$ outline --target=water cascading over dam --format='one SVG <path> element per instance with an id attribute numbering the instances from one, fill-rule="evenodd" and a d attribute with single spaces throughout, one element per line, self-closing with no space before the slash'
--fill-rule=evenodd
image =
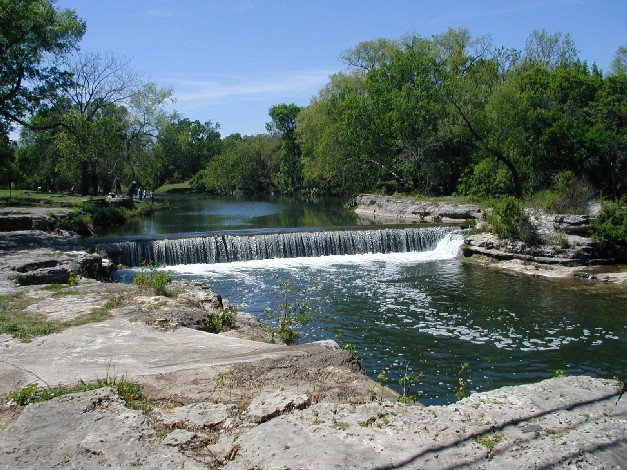
<path id="1" fill-rule="evenodd" d="M 170 265 L 189 264 L 206 264 L 281 258 L 312 257 L 335 255 L 350 255 L 372 253 L 400 253 L 432 250 L 445 235 L 457 229 L 449 227 L 435 227 L 431 228 L 413 228 L 391 229 L 280 233 L 242 236 L 226 234 L 200 237 L 171 239 L 126 241 L 109 244 L 104 247 L 115 262 L 130 266 L 138 266 L 151 263 Z"/>

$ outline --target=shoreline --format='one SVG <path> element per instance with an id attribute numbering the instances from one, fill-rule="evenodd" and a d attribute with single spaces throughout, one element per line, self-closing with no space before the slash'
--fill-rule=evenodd
<path id="1" fill-rule="evenodd" d="M 508 272 L 554 279 L 575 280 L 586 280 L 589 287 L 600 283 L 609 288 L 627 289 L 627 261 L 623 260 L 590 259 L 585 251 L 590 247 L 591 240 L 585 236 L 585 227 L 581 227 L 579 219 L 570 224 L 568 219 L 578 216 L 553 215 L 534 213 L 532 218 L 545 238 L 549 239 L 554 238 L 556 242 L 543 247 L 540 254 L 526 254 L 520 244 L 514 244 L 499 240 L 496 236 L 486 232 L 467 235 L 461 248 L 463 261 L 493 269 L 498 269 Z M 372 220 L 386 220 L 406 223 L 449 224 L 464 226 L 483 223 L 483 212 L 477 205 L 442 202 L 420 201 L 410 197 L 382 196 L 367 194 L 357 197 L 354 212 L 360 216 Z M 562 248 L 565 239 L 570 249 Z"/>

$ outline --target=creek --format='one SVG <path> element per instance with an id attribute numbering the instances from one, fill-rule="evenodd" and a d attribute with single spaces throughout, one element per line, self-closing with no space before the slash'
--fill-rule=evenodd
<path id="1" fill-rule="evenodd" d="M 278 298 L 285 293 L 292 303 L 303 302 L 312 306 L 314 318 L 302 328 L 300 341 L 330 339 L 353 346 L 369 376 L 401 391 L 400 378 L 410 374 L 411 392 L 425 405 L 453 403 L 462 379 L 467 393 L 532 382 L 553 376 L 558 369 L 568 375 L 623 376 L 627 370 L 627 301 L 624 296 L 603 295 L 581 288 L 586 281 L 566 282 L 501 273 L 461 262 L 459 250 L 464 234 L 454 227 L 380 226 L 361 220 L 334 201 L 311 204 L 287 200 L 254 200 L 180 196 L 171 197 L 173 209 L 111 233 L 127 265 L 137 265 L 141 259 L 163 263 L 174 278 L 203 282 L 240 309 L 269 321 L 265 308 L 277 309 Z M 292 287 L 287 293 L 281 287 L 287 281 Z"/>

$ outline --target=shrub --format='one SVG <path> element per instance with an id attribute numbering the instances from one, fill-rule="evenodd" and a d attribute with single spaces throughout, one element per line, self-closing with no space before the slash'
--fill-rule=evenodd
<path id="1" fill-rule="evenodd" d="M 234 328 L 237 314 L 237 310 L 230 308 L 214 311 L 207 315 L 205 325 L 205 330 L 211 333 L 217 333 Z"/>
<path id="2" fill-rule="evenodd" d="M 172 282 L 170 274 L 164 271 L 157 271 L 153 269 L 148 271 L 143 270 L 135 274 L 133 281 L 140 289 L 148 289 L 152 288 L 156 295 L 167 296 L 171 295 L 166 286 Z"/>
<path id="3" fill-rule="evenodd" d="M 487 216 L 487 221 L 491 224 L 493 232 L 502 239 L 520 240 L 530 244 L 536 244 L 540 240 L 536 229 L 531 222 L 523 207 L 517 199 L 511 196 L 507 196 L 498 201 L 495 205 L 491 214 Z"/>
<path id="4" fill-rule="evenodd" d="M 514 188 L 510 173 L 505 166 L 494 158 L 486 158 L 467 170 L 461 178 L 459 186 L 459 190 L 462 194 L 484 198 L 497 195 L 507 194 L 512 192 Z"/>
<path id="5" fill-rule="evenodd" d="M 307 300 L 303 298 L 305 292 L 301 289 L 294 291 L 290 280 L 282 280 L 279 284 L 279 291 L 275 296 L 278 306 L 276 310 L 269 308 L 265 308 L 265 313 L 278 324 L 278 335 L 285 344 L 292 344 L 296 342 L 300 336 L 297 329 L 311 321 L 313 309 Z"/>
<path id="6" fill-rule="evenodd" d="M 622 198 L 614 202 L 604 202 L 602 205 L 602 210 L 598 217 L 591 223 L 591 235 L 594 240 L 604 245 L 616 245 L 623 246 L 627 245 L 627 197 L 623 196 Z"/>
<path id="7" fill-rule="evenodd" d="M 87 236 L 93 235 L 92 219 L 88 214 L 81 212 L 73 212 L 61 218 L 54 216 L 58 221 L 58 225 L 60 229 L 74 232 L 80 235 Z"/>

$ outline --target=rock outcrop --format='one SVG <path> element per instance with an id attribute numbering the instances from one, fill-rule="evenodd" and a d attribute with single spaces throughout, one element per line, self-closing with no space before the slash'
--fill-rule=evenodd
<path id="1" fill-rule="evenodd" d="M 0 467 L 21 470 L 56 468 L 205 468 L 250 469 L 301 468 L 316 469 L 343 468 L 366 469 L 517 468 L 622 468 L 627 454 L 627 400 L 620 397 L 621 389 L 617 381 L 571 377 L 479 393 L 449 406 L 421 407 L 381 401 L 358 404 L 345 404 L 314 400 L 310 393 L 281 391 L 263 393 L 244 406 L 204 402 L 177 407 L 156 403 L 146 412 L 129 408 L 112 388 L 65 396 L 25 407 L 0 433 Z"/>
<path id="2" fill-rule="evenodd" d="M 402 198 L 366 194 L 357 196 L 355 200 L 355 213 L 363 217 L 404 222 L 424 222 L 463 223 L 481 217 L 481 210 L 478 205 L 468 204 L 460 204 L 449 202 L 442 202 L 420 201 L 413 198 Z"/>
<path id="3" fill-rule="evenodd" d="M 28 230 L 50 231 L 56 229 L 58 225 L 58 219 L 52 216 L 62 217 L 76 211 L 69 209 L 61 209 L 57 208 L 53 209 L 39 208 L 0 208 L 0 232 L 6 232 Z"/>

